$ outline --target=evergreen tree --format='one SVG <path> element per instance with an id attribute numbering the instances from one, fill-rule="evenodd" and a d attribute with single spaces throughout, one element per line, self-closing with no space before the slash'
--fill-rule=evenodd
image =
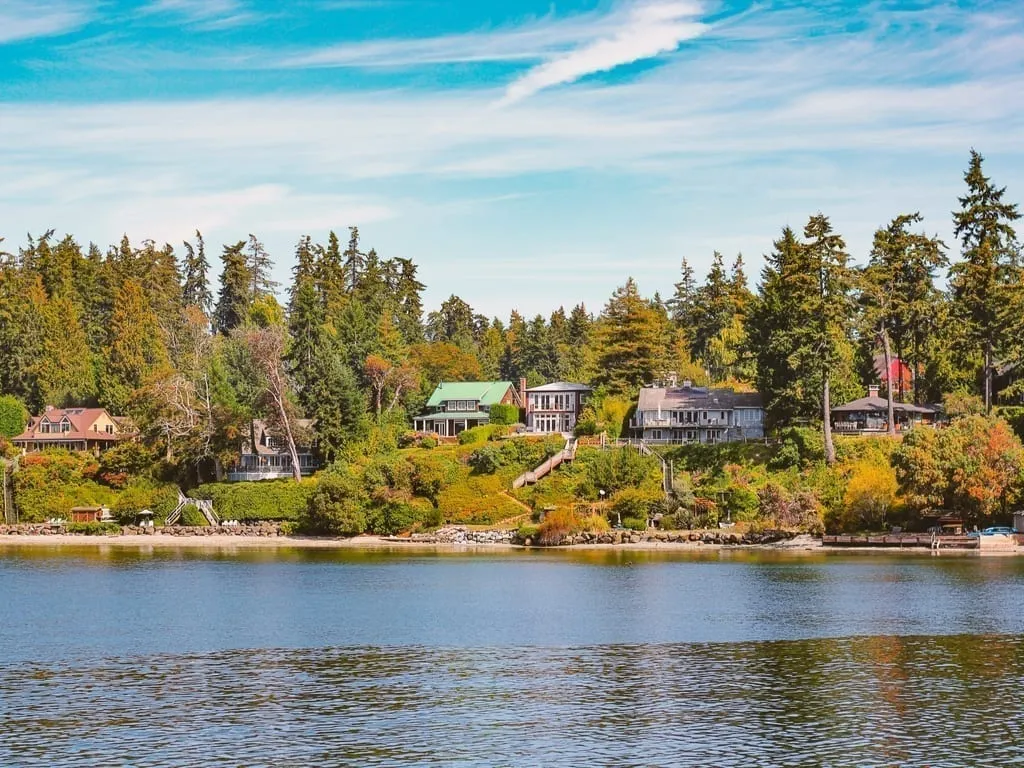
<path id="1" fill-rule="evenodd" d="M 661 372 L 661 366 L 664 356 L 664 329 L 658 311 L 642 298 L 633 279 L 629 278 L 626 283 L 615 291 L 606 306 L 601 321 L 598 337 L 598 366 L 597 383 L 607 387 L 610 393 L 631 395 L 640 387 L 652 383 Z"/>
<path id="2" fill-rule="evenodd" d="M 345 277 L 343 258 L 338 238 L 335 232 L 331 231 L 328 238 L 328 244 L 318 261 L 318 268 L 316 272 L 317 289 L 320 295 L 321 301 L 325 308 L 328 320 L 336 325 L 335 320 L 339 315 L 348 298 Z"/>
<path id="3" fill-rule="evenodd" d="M 983 396 L 987 410 L 991 408 L 993 398 L 992 385 L 993 371 L 997 363 L 1018 353 L 1017 335 L 1013 331 L 1024 308 L 1024 291 L 1015 232 L 1011 223 L 1021 218 L 1016 205 L 1004 202 L 1005 187 L 997 189 L 983 172 L 983 157 L 972 149 L 969 167 L 963 176 L 969 191 L 959 199 L 961 209 L 954 213 L 955 234 L 960 240 L 963 260 L 951 269 L 951 283 L 954 315 L 962 325 L 960 350 L 963 359 L 968 359 L 974 351 L 980 352 L 982 363 Z"/>
<path id="4" fill-rule="evenodd" d="M 330 338 L 326 328 L 326 313 L 316 288 L 316 266 L 314 249 L 309 236 L 304 236 L 299 242 L 296 249 L 296 262 L 294 280 L 290 290 L 290 299 L 288 313 L 288 329 L 291 341 L 288 353 L 289 368 L 299 401 L 307 413 L 313 405 L 311 398 L 315 388 L 315 379 L 321 375 L 324 367 L 318 357 L 330 353 Z"/>
<path id="5" fill-rule="evenodd" d="M 196 243 L 194 247 L 188 240 L 184 242 L 186 253 L 184 269 L 183 301 L 185 305 L 198 307 L 204 314 L 208 315 L 212 312 L 213 304 L 213 298 L 209 284 L 209 276 L 210 265 L 205 255 L 205 242 L 200 231 L 196 230 Z"/>
<path id="6" fill-rule="evenodd" d="M 465 350 L 472 350 L 476 328 L 476 316 L 469 304 L 457 296 L 453 295 L 442 303 L 438 310 L 428 315 L 426 326 L 426 334 L 429 341 L 448 341 Z"/>
<path id="7" fill-rule="evenodd" d="M 716 251 L 713 256 L 712 266 L 705 282 L 697 291 L 692 313 L 691 350 L 693 357 L 707 364 L 709 355 L 711 341 L 731 325 L 733 316 L 736 312 L 733 296 L 732 284 L 726 274 L 722 255 Z M 722 371 L 712 371 L 712 377 L 716 380 L 722 377 Z"/>
<path id="8" fill-rule="evenodd" d="M 246 264 L 250 280 L 249 294 L 253 302 L 263 296 L 272 296 L 279 284 L 271 279 L 272 261 L 263 244 L 254 235 L 250 233 L 246 253 Z"/>
<path id="9" fill-rule="evenodd" d="M 366 396 L 360 388 L 358 379 L 352 370 L 345 362 L 343 354 L 329 344 L 314 361 L 315 375 L 308 384 L 305 397 L 309 404 L 306 414 L 313 419 L 317 438 L 317 450 L 328 464 L 338 459 L 340 452 L 346 444 L 359 437 L 365 425 L 367 408 Z"/>
<path id="10" fill-rule="evenodd" d="M 394 259 L 398 269 L 397 280 L 392 293 L 394 297 L 396 306 L 396 323 L 406 343 L 410 345 L 423 341 L 423 329 L 422 320 L 423 316 L 422 293 L 426 286 L 417 279 L 417 266 L 409 259 Z"/>
<path id="11" fill-rule="evenodd" d="M 347 248 L 342 255 L 343 261 L 343 271 L 346 289 L 350 293 L 355 292 L 359 285 L 361 276 L 366 266 L 366 255 L 359 250 L 359 232 L 358 227 L 349 227 L 350 237 Z"/>
<path id="12" fill-rule="evenodd" d="M 681 267 L 681 277 L 679 282 L 675 283 L 675 292 L 667 304 L 673 321 L 676 325 L 689 333 L 695 322 L 695 310 L 697 299 L 697 286 L 694 271 L 684 257 Z"/>
<path id="13" fill-rule="evenodd" d="M 223 268 L 220 279 L 220 289 L 213 319 L 213 325 L 216 332 L 226 335 L 232 330 L 242 326 L 247 320 L 253 297 L 251 290 L 253 280 L 244 251 L 246 245 L 245 241 L 239 241 L 233 245 L 224 247 L 222 256 Z"/>
<path id="14" fill-rule="evenodd" d="M 139 283 L 129 279 L 124 282 L 115 300 L 111 329 L 111 342 L 106 354 L 107 363 L 102 382 L 101 397 L 104 404 L 115 412 L 123 413 L 133 392 L 139 388 L 158 371 L 167 367 L 170 362 L 157 317 L 148 303 L 145 293 Z"/>

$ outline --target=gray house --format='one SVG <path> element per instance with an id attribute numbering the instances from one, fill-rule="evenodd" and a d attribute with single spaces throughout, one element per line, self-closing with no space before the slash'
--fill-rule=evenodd
<path id="1" fill-rule="evenodd" d="M 737 392 L 730 388 L 710 388 L 693 386 L 690 381 L 684 381 L 682 386 L 646 387 L 640 390 L 636 413 L 631 423 L 634 436 L 656 443 L 720 443 L 764 436 L 764 414 L 761 396 L 754 392 Z"/>

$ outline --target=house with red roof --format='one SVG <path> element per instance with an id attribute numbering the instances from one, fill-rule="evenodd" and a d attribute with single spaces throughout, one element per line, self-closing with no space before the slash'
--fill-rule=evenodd
<path id="1" fill-rule="evenodd" d="M 11 439 L 12 444 L 26 452 L 33 452 L 53 448 L 75 451 L 87 451 L 100 452 L 127 440 L 135 439 L 137 434 L 128 418 L 110 415 L 104 408 L 67 408 L 63 409 L 47 406 L 42 415 L 32 417 L 23 433 Z"/>

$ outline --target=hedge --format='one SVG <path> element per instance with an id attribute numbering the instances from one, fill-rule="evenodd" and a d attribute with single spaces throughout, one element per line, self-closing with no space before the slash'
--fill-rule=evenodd
<path id="1" fill-rule="evenodd" d="M 298 520 L 316 486 L 316 480 L 304 480 L 298 484 L 292 480 L 274 480 L 270 481 L 229 483 L 210 483 L 201 485 L 187 494 L 192 498 L 213 500 L 214 511 L 220 519 L 233 519 L 243 521 L 261 521 Z"/>
<path id="2" fill-rule="evenodd" d="M 520 423 L 520 410 L 518 406 L 510 404 L 497 404 L 490 407 L 489 416 L 489 423 L 496 425 L 508 425 Z"/>

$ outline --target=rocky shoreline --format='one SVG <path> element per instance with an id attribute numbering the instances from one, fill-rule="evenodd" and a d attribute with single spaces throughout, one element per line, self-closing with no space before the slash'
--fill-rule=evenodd
<path id="1" fill-rule="evenodd" d="M 757 533 L 736 533 L 720 530 L 692 531 L 644 531 L 614 530 L 602 533 L 580 533 L 564 537 L 555 543 L 540 543 L 529 536 L 521 537 L 518 530 L 473 530 L 463 526 L 449 526 L 430 533 L 415 533 L 406 537 L 385 537 L 384 540 L 399 543 L 441 544 L 509 544 L 529 547 L 556 546 L 667 544 L 734 546 L 750 546 L 775 544 L 795 539 L 796 533 L 778 530 L 761 531 Z"/>
<path id="2" fill-rule="evenodd" d="M 236 537 L 282 537 L 281 523 L 264 522 L 259 524 L 211 527 L 171 526 L 163 527 L 125 526 L 101 530 L 83 531 L 42 523 L 34 524 L 0 525 L 0 536 L 67 536 L 87 538 L 116 538 L 120 536 L 193 537 L 231 536 Z"/>

